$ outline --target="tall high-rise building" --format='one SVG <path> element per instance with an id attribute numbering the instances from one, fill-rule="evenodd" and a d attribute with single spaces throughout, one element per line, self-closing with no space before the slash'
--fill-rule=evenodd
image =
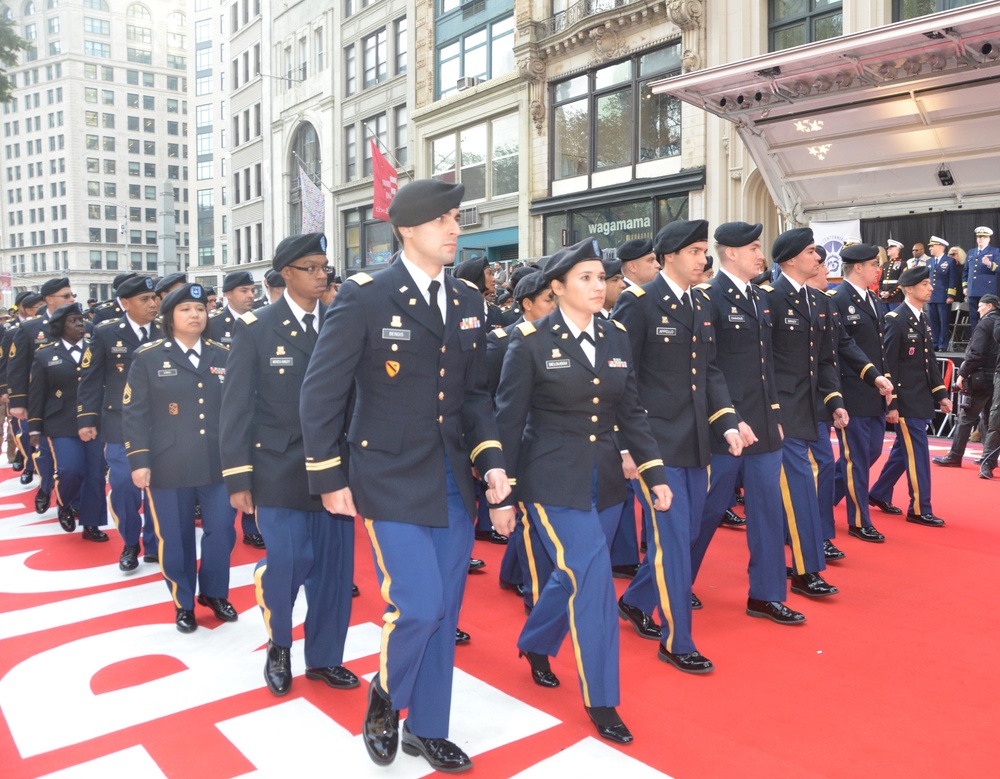
<path id="1" fill-rule="evenodd" d="M 189 250 L 188 177 L 187 21 L 184 0 L 161 0 L 151 3 L 128 0 L 4 0 L 0 12 L 30 44 L 9 74 L 14 83 L 13 99 L 0 107 L 3 138 L 0 159 L 0 273 L 9 278 L 3 301 L 8 306 L 17 290 L 35 288 L 54 275 L 69 275 L 82 303 L 89 298 L 109 299 L 114 276 L 129 269 L 155 274 L 163 267 L 187 267 Z M 160 189 L 172 189 L 177 256 L 162 257 L 161 237 L 166 221 Z"/>

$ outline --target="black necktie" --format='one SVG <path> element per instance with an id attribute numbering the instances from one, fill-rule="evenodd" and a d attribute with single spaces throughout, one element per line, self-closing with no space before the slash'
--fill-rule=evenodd
<path id="1" fill-rule="evenodd" d="M 756 306 L 754 298 L 752 292 L 751 286 L 749 283 L 746 285 L 745 292 L 746 296 L 751 305 L 754 309 L 756 315 Z"/>
<path id="2" fill-rule="evenodd" d="M 317 334 L 313 326 L 313 321 L 316 315 L 309 313 L 303 315 L 303 320 L 304 331 L 307 341 L 311 348 L 315 346 L 317 338 Z"/>
<path id="3" fill-rule="evenodd" d="M 592 336 L 586 331 L 582 331 L 577 338 L 578 342 L 582 344 L 585 341 L 589 342 L 591 345 L 595 345 L 595 342 Z"/>
<path id="4" fill-rule="evenodd" d="M 70 354 L 74 357 L 75 362 L 79 363 L 80 359 L 77 355 L 82 355 L 82 348 L 78 345 L 72 345 L 69 350 Z"/>
<path id="5" fill-rule="evenodd" d="M 195 349 L 191 348 L 186 351 L 186 355 L 190 358 L 194 358 L 192 363 L 196 368 L 200 366 L 200 355 Z"/>
<path id="6" fill-rule="evenodd" d="M 873 294 L 869 290 L 867 293 L 867 297 L 869 304 L 874 312 L 877 314 L 878 312 Z"/>
<path id="7" fill-rule="evenodd" d="M 147 331 L 145 326 L 140 326 L 140 344 L 147 343 L 149 339 Z"/>
<path id="8" fill-rule="evenodd" d="M 440 282 L 436 280 L 432 280 L 429 284 L 428 288 L 429 294 L 429 305 L 432 312 L 436 317 L 436 321 L 442 323 L 444 322 L 438 301 L 438 292 L 440 288 Z"/>

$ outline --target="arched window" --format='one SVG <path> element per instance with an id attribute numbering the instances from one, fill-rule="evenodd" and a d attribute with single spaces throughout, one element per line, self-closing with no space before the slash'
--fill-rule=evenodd
<path id="1" fill-rule="evenodd" d="M 151 16 L 149 11 L 145 6 L 135 3 L 128 6 L 127 11 L 127 15 L 129 18 L 146 21 L 151 21 Z"/>
<path id="2" fill-rule="evenodd" d="M 289 234 L 299 234 L 304 232 L 304 222 L 309 231 L 323 231 L 324 209 L 322 203 L 321 159 L 318 135 L 311 123 L 303 123 L 296 131 L 288 166 L 289 174 Z M 300 168 L 309 180 L 303 190 L 300 174 Z"/>
<path id="3" fill-rule="evenodd" d="M 46 3 L 47 10 L 51 10 L 55 9 L 59 7 L 59 0 L 47 0 L 47 5 Z"/>
<path id="4" fill-rule="evenodd" d="M 12 20 L 13 18 L 12 10 L 8 6 L 4 5 L 0 5 L 0 18 L 7 20 Z"/>
<path id="5" fill-rule="evenodd" d="M 186 17 L 184 13 L 180 12 L 174 12 L 169 15 L 167 21 L 169 27 L 174 28 L 184 28 L 186 24 Z"/>
<path id="6" fill-rule="evenodd" d="M 110 12 L 110 9 L 106 0 L 84 0 L 84 8 L 90 10 L 95 10 L 105 12 Z"/>
<path id="7" fill-rule="evenodd" d="M 23 15 L 26 16 L 34 15 L 36 12 L 36 6 L 34 0 L 27 0 L 23 6 Z"/>

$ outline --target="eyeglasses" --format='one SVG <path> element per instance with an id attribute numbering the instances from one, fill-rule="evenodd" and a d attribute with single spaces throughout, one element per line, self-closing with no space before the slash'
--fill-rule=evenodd
<path id="1" fill-rule="evenodd" d="M 70 292 L 71 293 L 66 293 L 57 295 L 53 295 L 53 297 L 64 299 L 75 299 L 78 294 Z"/>
<path id="2" fill-rule="evenodd" d="M 332 269 L 332 267 L 327 265 L 321 266 L 315 266 L 303 267 L 291 264 L 285 267 L 293 268 L 300 271 L 314 275 L 327 275 Z"/>

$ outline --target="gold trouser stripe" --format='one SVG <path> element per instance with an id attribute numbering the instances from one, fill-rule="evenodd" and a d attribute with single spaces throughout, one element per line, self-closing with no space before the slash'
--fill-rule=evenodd
<path id="1" fill-rule="evenodd" d="M 663 466 L 664 464 L 663 459 L 656 459 L 649 461 L 642 464 L 637 467 L 638 473 L 642 473 L 650 468 L 657 466 Z"/>
<path id="2" fill-rule="evenodd" d="M 807 449 L 807 451 L 818 495 L 819 484 L 818 486 L 819 465 L 816 460 L 811 447 Z"/>
<path id="3" fill-rule="evenodd" d="M 266 599 L 264 595 L 263 576 L 267 568 L 266 562 L 254 571 L 255 593 L 256 601 L 263 613 L 263 617 L 268 634 L 269 640 L 273 640 L 271 625 L 271 612 L 266 603 Z"/>
<path id="4" fill-rule="evenodd" d="M 806 573 L 799 534 L 793 505 L 784 465 L 782 465 L 780 475 L 780 486 L 791 543 L 792 558 L 794 571 L 799 574 Z"/>
<path id="5" fill-rule="evenodd" d="M 839 438 L 842 450 L 842 456 L 846 462 L 845 473 L 845 479 L 848 492 L 856 508 L 856 512 L 854 526 L 858 528 L 863 526 L 862 515 L 862 507 L 857 498 L 856 489 L 854 478 L 854 466 L 850 448 L 848 442 L 846 430 L 837 429 L 838 438 Z"/>
<path id="6" fill-rule="evenodd" d="M 534 550 L 530 532 L 531 526 L 529 515 L 525 507 L 524 503 L 520 503 L 521 515 L 523 530 L 524 541 L 531 579 L 531 590 L 532 604 L 536 606 L 540 592 L 540 586 Z"/>
<path id="7" fill-rule="evenodd" d="M 381 637 L 379 671 L 379 684 L 382 690 L 391 696 L 391 692 L 388 684 L 387 651 L 390 636 L 400 615 L 399 607 L 393 602 L 391 595 L 392 580 L 384 564 L 384 559 L 380 544 L 375 533 L 373 521 L 365 518 L 364 522 L 376 559 L 376 563 L 382 574 L 383 579 L 380 592 L 383 599 L 394 610 L 385 612 L 383 616 L 384 623 Z"/>
<path id="8" fill-rule="evenodd" d="M 320 471 L 335 467 L 339 467 L 341 464 L 341 457 L 338 456 L 321 462 L 306 462 L 306 470 L 312 472 Z"/>
<path id="9" fill-rule="evenodd" d="M 859 378 L 864 379 L 865 375 L 870 369 L 874 369 L 874 365 L 872 363 L 868 363 L 861 370 Z"/>
<path id="10" fill-rule="evenodd" d="M 487 440 L 482 442 L 471 451 L 470 460 L 473 461 L 486 449 L 493 448 L 502 449 L 500 442 L 496 440 Z"/>
<path id="11" fill-rule="evenodd" d="M 176 582 L 168 577 L 165 571 L 164 562 L 164 550 L 165 546 L 155 505 L 151 492 L 151 489 L 147 487 L 145 491 L 147 501 L 146 506 L 152 515 L 154 530 L 158 540 L 158 554 L 159 566 L 162 574 L 168 583 L 173 601 L 177 609 L 182 607 L 177 597 L 178 586 Z"/>
<path id="12" fill-rule="evenodd" d="M 20 424 L 18 425 L 16 431 L 12 426 L 11 433 L 14 437 L 15 446 L 25 460 L 25 463 L 30 456 L 25 450 L 21 440 Z"/>
<path id="13" fill-rule="evenodd" d="M 58 462 L 56 456 L 55 449 L 52 445 L 51 437 L 46 437 L 52 457 L 53 465 L 53 492 L 58 506 L 64 505 L 59 493 L 59 473 Z M 35 459 L 36 469 L 37 471 L 37 459 Z M 40 479 L 42 475 L 39 473 Z M 35 456 L 37 458 L 37 452 Z"/>
<path id="14" fill-rule="evenodd" d="M 843 397 L 840 392 L 832 392 L 826 396 L 823 401 L 825 405 L 827 403 L 833 398 L 836 397 Z"/>
<path id="15" fill-rule="evenodd" d="M 231 476 L 243 473 L 249 473 L 253 472 L 253 465 L 245 465 L 222 470 L 222 476 L 225 477 Z"/>
<path id="16" fill-rule="evenodd" d="M 654 563 L 655 577 L 659 600 L 669 632 L 669 636 L 666 641 L 666 648 L 668 652 L 673 652 L 673 640 L 675 636 L 674 622 L 663 564 L 663 550 L 660 538 L 659 528 L 651 495 L 647 486 L 640 480 L 643 497 L 647 504 L 652 521 L 655 549 Z"/>
<path id="17" fill-rule="evenodd" d="M 534 505 L 543 526 L 556 549 L 556 565 L 568 575 L 573 590 L 568 599 L 568 606 L 571 638 L 573 644 L 585 707 L 590 707 L 589 687 L 586 677 L 582 657 L 582 650 L 580 644 L 576 625 L 575 608 L 575 599 L 578 589 L 575 573 L 566 565 L 564 548 L 549 520 L 546 512 L 542 504 L 536 503 Z"/>
<path id="18" fill-rule="evenodd" d="M 909 429 L 905 419 L 900 416 L 898 426 L 903 438 L 907 459 L 907 464 L 908 474 L 913 495 L 913 501 L 914 513 L 921 514 L 926 513 L 930 513 L 930 505 L 925 512 L 922 503 L 918 477 L 916 469 L 916 460 Z"/>
<path id="19" fill-rule="evenodd" d="M 731 413 L 735 414 L 735 409 L 727 407 L 728 408 L 723 408 L 713 414 L 709 418 L 709 424 L 711 424 L 726 414 Z"/>

